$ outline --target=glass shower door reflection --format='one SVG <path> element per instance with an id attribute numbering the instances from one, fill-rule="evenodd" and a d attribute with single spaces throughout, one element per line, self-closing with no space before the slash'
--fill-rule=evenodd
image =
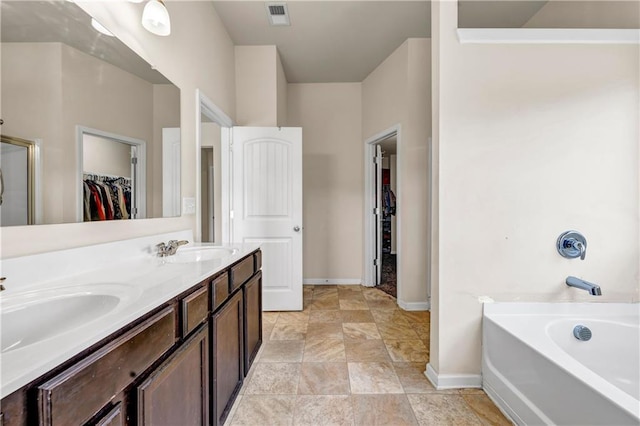
<path id="1" fill-rule="evenodd" d="M 0 226 L 15 226 L 33 224 L 33 208 L 32 203 L 33 195 L 31 152 L 32 145 L 28 142 L 2 136 L 0 153 Z"/>

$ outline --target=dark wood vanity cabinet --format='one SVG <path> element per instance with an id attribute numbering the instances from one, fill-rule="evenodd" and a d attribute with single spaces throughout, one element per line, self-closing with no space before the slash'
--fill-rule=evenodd
<path id="1" fill-rule="evenodd" d="M 169 425 L 219 425 L 223 424 L 262 342 L 261 256 L 258 250 L 171 300 L 31 383 L 2 399 L 0 407 L 0 426 L 27 425 L 98 425 L 102 426 Z"/>
<path id="2" fill-rule="evenodd" d="M 93 353 L 37 387 L 39 416 L 39 425 L 69 425 L 88 421 L 116 396 L 123 392 L 134 381 L 135 377 L 144 373 L 166 352 L 176 343 L 176 316 L 174 306 L 169 306 L 156 313 L 128 332 L 104 345 Z"/>
<path id="3" fill-rule="evenodd" d="M 242 291 L 238 291 L 222 308 L 215 313 L 212 318 L 213 340 L 213 388 L 214 424 L 219 425 L 223 424 L 239 390 L 242 385 L 244 376 L 244 339 L 243 326 L 244 308 Z"/>
<path id="4" fill-rule="evenodd" d="M 137 424 L 149 426 L 198 425 L 209 425 L 209 330 L 207 325 L 203 325 L 197 333 L 191 337 L 176 351 L 151 373 L 147 379 L 136 387 L 137 399 Z"/>

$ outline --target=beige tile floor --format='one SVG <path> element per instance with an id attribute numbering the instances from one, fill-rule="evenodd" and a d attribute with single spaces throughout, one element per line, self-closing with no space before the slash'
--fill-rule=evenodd
<path id="1" fill-rule="evenodd" d="M 263 346 L 226 421 L 226 425 L 391 425 L 510 425 L 482 390 L 475 389 L 436 391 L 423 374 L 429 355 L 429 312 L 407 312 L 398 308 L 395 299 L 379 290 L 358 286 L 304 286 L 304 310 L 300 312 L 265 312 L 263 319 Z"/>

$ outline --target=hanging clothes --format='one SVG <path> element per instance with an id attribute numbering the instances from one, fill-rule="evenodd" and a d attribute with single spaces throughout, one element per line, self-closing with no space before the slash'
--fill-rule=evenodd
<path id="1" fill-rule="evenodd" d="M 383 185 L 382 197 L 383 199 L 383 212 L 385 216 L 394 215 L 396 214 L 396 199 L 395 195 L 391 189 L 389 185 Z"/>
<path id="2" fill-rule="evenodd" d="M 85 174 L 83 179 L 84 197 L 84 221 L 91 221 L 119 220 L 131 218 L 131 179 L 123 177 L 104 176 L 93 174 Z"/>

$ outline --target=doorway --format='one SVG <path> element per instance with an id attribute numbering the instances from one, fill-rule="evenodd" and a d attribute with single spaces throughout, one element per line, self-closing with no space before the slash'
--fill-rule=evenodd
<path id="1" fill-rule="evenodd" d="M 201 118 L 200 175 L 200 186 L 201 184 L 200 197 L 201 201 L 199 205 L 201 217 L 201 224 L 200 229 L 202 242 L 221 242 L 221 223 L 219 219 L 221 216 L 221 166 L 220 162 L 221 140 L 221 127 L 203 114 Z"/>
<path id="2" fill-rule="evenodd" d="M 234 125 L 233 120 L 211 101 L 199 88 L 196 92 L 197 103 L 196 150 L 196 206 L 198 206 L 196 213 L 196 241 L 215 243 L 219 244 L 230 241 L 228 234 L 228 219 L 222 213 L 225 203 L 228 202 L 228 198 L 222 189 L 227 181 L 228 167 L 222 164 L 221 157 L 222 139 L 229 137 L 231 127 Z"/>
<path id="3" fill-rule="evenodd" d="M 380 198 L 381 213 L 379 217 L 380 247 L 381 262 L 380 277 L 376 279 L 376 287 L 393 297 L 397 297 L 397 213 L 398 209 L 396 196 L 397 190 L 397 135 L 393 135 L 379 143 L 381 158 L 381 174 L 380 179 L 381 187 L 376 196 Z"/>
<path id="4" fill-rule="evenodd" d="M 401 258 L 401 224 L 399 218 L 401 194 L 401 180 L 398 168 L 400 151 L 401 135 L 400 125 L 396 125 L 372 137 L 365 141 L 365 257 L 364 285 L 371 287 L 377 287 L 399 300 L 401 299 L 402 289 L 401 271 L 399 267 Z"/>

